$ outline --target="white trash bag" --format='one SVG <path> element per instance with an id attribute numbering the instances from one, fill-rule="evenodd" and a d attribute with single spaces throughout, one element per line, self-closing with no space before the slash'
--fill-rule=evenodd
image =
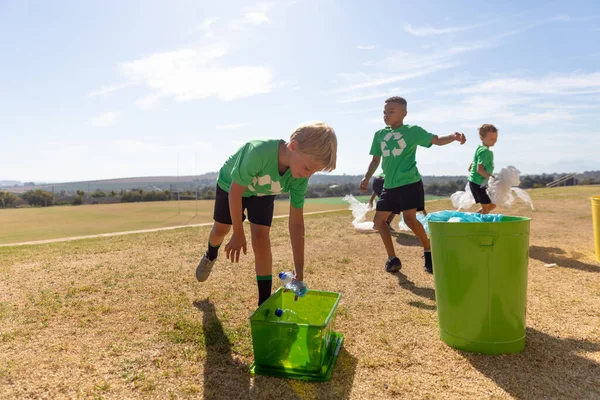
<path id="1" fill-rule="evenodd" d="M 504 168 L 496 175 L 496 179 L 490 178 L 488 184 L 487 193 L 494 204 L 510 209 L 515 199 L 513 193 L 527 204 L 534 210 L 534 206 L 530 197 L 526 191 L 518 187 L 520 183 L 520 171 L 513 166 L 509 166 Z M 456 210 L 467 209 L 476 203 L 469 186 L 468 181 L 464 191 L 458 191 L 451 195 L 451 200 Z"/>
<path id="2" fill-rule="evenodd" d="M 363 203 L 357 200 L 353 195 L 349 194 L 344 197 L 343 200 L 349 203 L 349 208 L 352 212 L 354 219 L 351 224 L 358 230 L 361 231 L 370 232 L 374 231 L 374 225 L 372 221 L 365 221 L 365 217 L 367 213 L 371 210 L 368 203 Z"/>
<path id="3" fill-rule="evenodd" d="M 504 167 L 497 175 L 495 180 L 490 178 L 487 191 L 488 195 L 494 204 L 508 208 L 510 208 L 515 199 L 513 192 L 522 200 L 534 210 L 534 207 L 531 199 L 527 192 L 522 189 L 518 188 L 520 181 L 520 171 L 513 166 Z"/>

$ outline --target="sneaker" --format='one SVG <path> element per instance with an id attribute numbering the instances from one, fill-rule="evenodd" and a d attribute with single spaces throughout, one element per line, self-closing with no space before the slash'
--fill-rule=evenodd
<path id="1" fill-rule="evenodd" d="M 430 251 L 428 252 L 424 252 L 424 268 L 425 272 L 430 273 L 428 274 L 433 274 L 433 268 L 431 252 Z"/>
<path id="2" fill-rule="evenodd" d="M 196 277 L 198 281 L 203 282 L 207 280 L 216 261 L 216 259 L 210 260 L 206 254 L 204 254 L 200 262 L 197 267 L 196 272 Z"/>
<path id="3" fill-rule="evenodd" d="M 389 259 L 387 261 L 385 267 L 386 272 L 392 273 L 397 272 L 401 269 L 402 265 L 400 259 L 397 257 L 393 257 L 395 258 Z"/>

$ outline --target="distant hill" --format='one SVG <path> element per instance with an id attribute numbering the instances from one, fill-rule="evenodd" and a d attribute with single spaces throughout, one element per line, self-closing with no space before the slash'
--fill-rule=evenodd
<path id="1" fill-rule="evenodd" d="M 80 190 L 92 192 L 99 190 L 107 192 L 113 190 L 118 192 L 122 190 L 136 189 L 153 190 L 179 189 L 183 190 L 215 185 L 218 173 L 214 171 L 200 175 L 186 176 L 170 176 L 136 177 L 112 179 L 46 184 L 24 184 L 18 181 L 6 180 L 0 181 L 0 190 L 7 190 L 17 193 L 22 193 L 34 189 L 41 189 L 58 192 L 62 191 L 73 192 Z M 330 185 L 359 184 L 363 175 L 347 175 L 315 174 L 310 179 L 309 183 L 313 185 Z M 435 183 L 465 181 L 465 175 L 458 176 L 423 176 L 424 185 Z M 600 182 L 600 171 L 587 171 L 577 176 L 579 182 L 596 183 Z M 543 174 L 550 177 L 557 177 L 565 174 Z M 523 175 L 522 180 L 527 176 Z"/>

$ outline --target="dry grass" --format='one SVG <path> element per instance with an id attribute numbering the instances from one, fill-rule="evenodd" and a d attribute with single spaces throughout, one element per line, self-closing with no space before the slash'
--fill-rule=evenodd
<path id="1" fill-rule="evenodd" d="M 208 227 L 35 246 L 0 248 L 0 398 L 161 398 L 252 399 L 503 398 L 600 398 L 600 265 L 594 261 L 589 197 L 595 188 L 586 191 L 562 189 L 532 192 L 538 211 L 517 207 L 510 214 L 532 216 L 526 350 L 518 355 L 488 356 L 465 353 L 449 348 L 439 340 L 432 277 L 422 271 L 421 251 L 411 235 L 399 235 L 397 248 L 405 266 L 398 276 L 383 273 L 385 254 L 378 235 L 357 233 L 351 228 L 349 212 L 307 217 L 307 280 L 311 288 L 343 292 L 337 315 L 337 329 L 346 336 L 331 382 L 318 384 L 264 377 L 251 378 L 247 372 L 253 356 L 248 317 L 255 306 L 256 292 L 251 253 L 237 267 L 221 259 L 207 283 L 196 283 L 193 272 L 205 244 Z M 272 236 L 275 271 L 291 269 L 291 253 L 285 220 L 275 221 Z M 442 200 L 429 205 L 431 211 L 448 207 Z M 546 262 L 556 262 L 559 267 L 545 268 Z"/>

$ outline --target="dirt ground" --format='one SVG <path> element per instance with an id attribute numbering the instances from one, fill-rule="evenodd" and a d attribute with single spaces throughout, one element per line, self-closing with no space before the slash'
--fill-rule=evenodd
<path id="1" fill-rule="evenodd" d="M 335 328 L 346 336 L 330 383 L 311 383 L 267 377 L 252 377 L 248 372 L 253 356 L 249 316 L 255 308 L 257 296 L 251 249 L 238 266 L 220 258 L 208 282 L 197 283 L 193 273 L 206 244 L 209 227 L 205 227 L 32 246 L 0 248 L 0 398 L 95 398 L 332 399 L 441 398 L 600 399 L 600 263 L 595 261 L 589 196 L 600 193 L 599 186 L 531 191 L 537 211 L 519 205 L 502 213 L 531 217 L 526 349 L 521 354 L 494 356 L 468 353 L 449 348 L 439 338 L 433 278 L 423 271 L 422 251 L 412 233 L 396 235 L 396 249 L 404 264 L 400 273 L 384 273 L 385 251 L 378 235 L 356 233 L 348 211 L 306 217 L 306 280 L 311 289 L 342 292 Z M 293 269 L 286 220 L 276 220 L 272 230 L 274 272 Z M 448 201 L 429 202 L 428 212 L 448 208 Z"/>

